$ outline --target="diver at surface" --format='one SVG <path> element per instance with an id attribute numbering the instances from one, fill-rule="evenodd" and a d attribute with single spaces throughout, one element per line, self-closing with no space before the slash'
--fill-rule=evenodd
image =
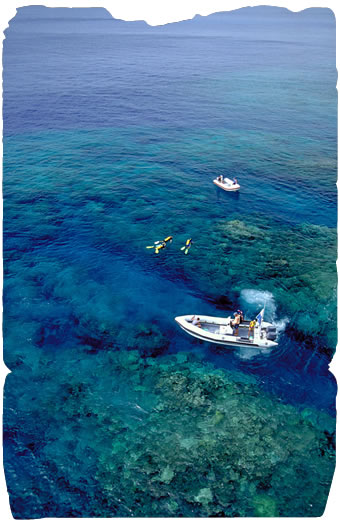
<path id="1" fill-rule="evenodd" d="M 192 240 L 190 237 L 186 242 L 184 246 L 180 248 L 182 252 L 184 249 L 184 254 L 188 254 L 188 252 L 191 246 L 193 241 Z"/>
<path id="2" fill-rule="evenodd" d="M 147 249 L 155 248 L 155 253 L 158 254 L 160 250 L 166 247 L 167 243 L 171 243 L 173 238 L 173 236 L 169 236 L 164 239 L 160 241 L 155 241 L 153 246 L 146 246 Z"/>

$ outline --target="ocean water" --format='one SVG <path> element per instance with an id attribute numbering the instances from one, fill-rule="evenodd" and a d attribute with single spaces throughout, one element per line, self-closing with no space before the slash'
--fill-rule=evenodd
<path id="1" fill-rule="evenodd" d="M 337 109 L 334 17 L 328 9 L 312 9 L 296 14 L 273 8 L 247 9 L 157 28 L 114 20 L 102 10 L 53 10 L 21 7 L 6 31 L 4 46 L 4 358 L 11 371 L 5 385 L 5 471 L 13 515 L 18 518 L 104 516 L 199 516 L 322 515 L 334 469 L 334 425 L 336 382 L 328 367 L 336 346 L 336 229 Z M 280 331 L 278 347 L 269 352 L 226 349 L 196 340 L 178 330 L 173 317 L 183 314 L 228 315 L 240 307 L 251 318 L 263 308 Z M 239 178 L 240 193 L 221 193 L 211 181 L 220 174 Z M 172 234 L 173 243 L 156 255 L 148 246 Z M 189 236 L 194 240 L 188 256 L 179 250 Z M 310 476 L 308 485 L 297 482 L 300 471 Z M 228 455 L 223 452 L 226 443 L 234 448 Z"/>

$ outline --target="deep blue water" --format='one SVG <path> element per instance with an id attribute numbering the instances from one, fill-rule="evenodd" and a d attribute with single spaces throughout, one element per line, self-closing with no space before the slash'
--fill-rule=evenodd
<path id="1" fill-rule="evenodd" d="M 308 337 L 288 334 L 289 324 L 294 322 L 293 301 L 309 308 L 295 290 L 283 294 L 269 282 L 249 281 L 246 276 L 251 267 L 244 251 L 239 260 L 239 270 L 231 269 L 232 287 L 211 279 L 209 268 L 221 262 L 212 234 L 220 222 L 235 219 L 264 223 L 273 234 L 303 226 L 321 227 L 321 233 L 336 227 L 336 116 L 335 21 L 329 10 L 317 10 L 293 22 L 274 18 L 276 28 L 263 17 L 245 26 L 237 19 L 226 27 L 223 23 L 200 29 L 189 25 L 154 29 L 104 20 L 45 19 L 20 12 L 10 23 L 4 43 L 4 318 L 5 361 L 14 372 L 19 360 L 30 368 L 43 348 L 62 361 L 63 353 L 73 349 L 91 365 L 94 360 L 82 350 L 79 338 L 94 336 L 93 329 L 118 327 L 127 332 L 117 338 L 112 332 L 112 342 L 123 351 L 136 324 L 151 323 L 170 341 L 167 352 L 190 351 L 220 367 L 256 376 L 259 388 L 301 408 L 307 406 L 334 413 L 336 384 L 328 369 L 332 346 L 324 330 L 321 343 Z M 268 317 L 280 324 L 280 346 L 270 354 L 228 351 L 195 340 L 175 328 L 174 316 L 189 313 L 215 314 L 228 313 L 240 305 L 249 316 L 258 312 L 266 300 Z M 243 190 L 238 194 L 221 194 L 211 182 L 215 174 L 237 175 Z M 314 311 L 320 317 L 328 317 L 328 302 L 335 305 L 335 294 L 326 289 Z M 174 243 L 158 256 L 144 247 L 170 234 L 174 236 Z M 189 235 L 195 241 L 188 257 L 184 257 L 179 249 Z M 306 272 L 316 270 L 306 254 Z M 210 283 L 216 288 L 214 299 L 207 289 Z M 6 389 L 10 401 L 11 391 L 10 379 Z M 218 293 L 230 300 L 217 300 Z"/>

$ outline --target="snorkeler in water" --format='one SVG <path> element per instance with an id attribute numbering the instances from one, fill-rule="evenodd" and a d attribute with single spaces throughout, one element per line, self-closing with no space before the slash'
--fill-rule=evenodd
<path id="1" fill-rule="evenodd" d="M 186 242 L 184 246 L 180 248 L 182 252 L 184 249 L 184 254 L 188 254 L 188 252 L 192 244 L 192 240 L 190 237 Z"/>
<path id="2" fill-rule="evenodd" d="M 167 245 L 167 243 L 171 243 L 173 238 L 172 236 L 169 236 L 164 239 L 160 241 L 155 241 L 154 245 L 150 246 L 146 246 L 147 249 L 155 248 L 155 253 L 158 254 L 160 250 L 166 247 Z"/>
<path id="3" fill-rule="evenodd" d="M 160 250 L 166 247 L 166 243 L 165 241 L 161 241 L 156 247 L 155 245 L 155 253 L 158 254 Z"/>

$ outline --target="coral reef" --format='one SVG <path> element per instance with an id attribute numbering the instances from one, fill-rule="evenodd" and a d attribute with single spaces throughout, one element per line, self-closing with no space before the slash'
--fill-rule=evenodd
<path id="1" fill-rule="evenodd" d="M 166 355 L 156 359 L 151 356 L 141 357 L 139 350 L 121 351 L 100 350 L 89 360 L 82 357 L 80 352 L 74 349 L 64 354 L 62 359 L 53 351 L 46 351 L 29 374 L 19 365 L 15 374 L 9 375 L 6 385 L 5 444 L 12 440 L 6 451 L 8 460 L 5 466 L 14 517 L 71 516 L 145 516 L 149 517 L 186 516 L 320 516 L 324 509 L 334 469 L 334 419 L 311 408 L 300 411 L 290 405 L 280 403 L 272 396 L 260 392 L 253 377 L 217 369 L 201 362 L 191 354 Z M 9 458 L 8 451 L 14 451 L 18 459 Z"/>

